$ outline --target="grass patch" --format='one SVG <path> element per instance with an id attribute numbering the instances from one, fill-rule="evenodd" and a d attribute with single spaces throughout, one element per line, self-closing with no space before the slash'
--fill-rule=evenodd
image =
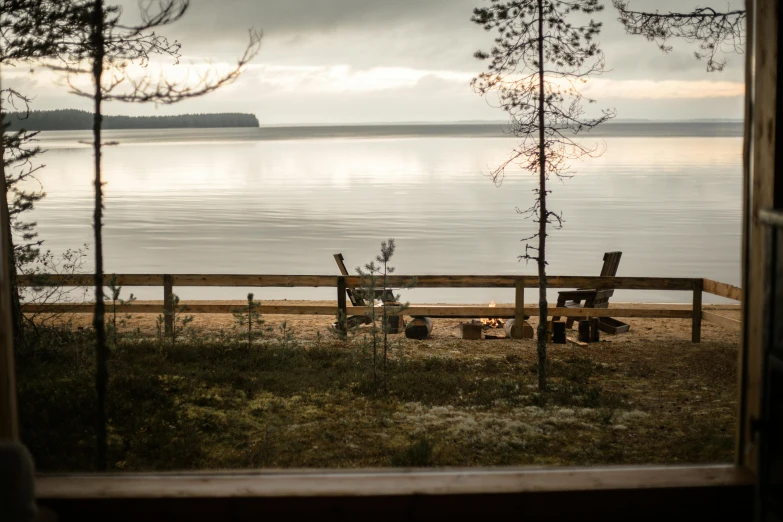
<path id="1" fill-rule="evenodd" d="M 432 442 L 426 438 L 419 438 L 404 449 L 392 455 L 391 464 L 394 467 L 429 467 L 434 465 L 433 453 L 434 449 Z"/>
<path id="2" fill-rule="evenodd" d="M 671 402 L 638 403 L 643 395 L 634 391 L 649 379 L 628 376 L 591 357 L 551 357 L 549 391 L 536 391 L 536 367 L 516 349 L 500 357 L 457 358 L 442 356 L 391 359 L 384 387 L 376 389 L 366 360 L 347 344 L 325 341 L 311 347 L 274 341 L 249 345 L 232 339 L 182 338 L 175 347 L 161 346 L 155 339 L 129 338 L 113 348 L 109 362 L 109 459 L 111 470 L 170 470 L 281 467 L 399 467 L 546 464 L 560 465 L 723 461 L 731 459 L 733 409 L 723 404 L 721 416 L 705 415 L 687 425 L 678 421 L 693 413 L 676 409 L 676 402 L 693 395 L 690 389 L 679 392 Z M 88 331 L 42 332 L 35 346 L 17 354 L 19 400 L 23 438 L 41 471 L 85 471 L 94 466 L 94 356 L 91 336 Z M 710 370 L 694 351 L 686 362 L 700 368 L 698 386 L 728 379 L 729 369 Z"/>

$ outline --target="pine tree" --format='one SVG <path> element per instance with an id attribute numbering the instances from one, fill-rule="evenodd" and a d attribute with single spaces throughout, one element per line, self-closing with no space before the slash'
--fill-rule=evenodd
<path id="1" fill-rule="evenodd" d="M 93 218 L 95 265 L 95 309 L 93 321 L 96 336 L 97 454 L 96 464 L 99 470 L 106 470 L 107 433 L 106 420 L 106 393 L 108 382 L 108 349 L 106 344 L 104 290 L 103 245 L 103 186 L 102 157 L 103 103 L 110 102 L 173 104 L 188 99 L 205 95 L 233 82 L 239 77 L 244 67 L 259 52 L 261 39 L 259 32 L 250 29 L 250 41 L 235 68 L 224 74 L 210 73 L 202 74 L 197 82 L 174 83 L 164 76 L 152 77 L 132 77 L 128 72 L 128 64 L 148 65 L 151 56 L 158 55 L 171 58 L 176 62 L 179 58 L 180 44 L 169 40 L 155 31 L 183 18 L 189 6 L 189 0 L 163 0 L 139 3 L 141 22 L 134 25 L 124 21 L 122 7 L 115 5 L 108 5 L 102 0 L 57 0 L 66 5 L 76 27 L 82 28 L 66 42 L 68 59 L 51 67 L 63 73 L 72 93 L 93 100 L 94 201 Z M 72 79 L 81 76 L 88 76 L 93 84 L 90 90 L 81 89 Z"/>
<path id="2" fill-rule="evenodd" d="M 589 130 L 613 117 L 613 111 L 603 111 L 591 117 L 585 115 L 582 105 L 583 97 L 576 88 L 591 76 L 602 73 L 604 66 L 603 54 L 594 39 L 600 32 L 601 24 L 591 19 L 578 25 L 568 20 L 583 18 L 604 9 L 598 0 L 491 0 L 490 6 L 475 9 L 471 21 L 498 33 L 490 52 L 477 51 L 474 56 L 481 60 L 489 60 L 488 70 L 474 79 L 472 85 L 479 94 L 489 98 L 511 116 L 510 129 L 520 142 L 507 161 L 492 172 L 494 181 L 501 184 L 507 167 L 514 164 L 536 175 L 538 181 L 533 205 L 526 210 L 517 210 L 538 224 L 537 231 L 522 241 L 538 240 L 535 245 L 527 243 L 521 259 L 537 262 L 539 286 L 539 320 L 537 338 L 539 389 L 545 390 L 547 386 L 547 311 L 546 250 L 549 224 L 559 229 L 563 222 L 562 216 L 549 208 L 547 196 L 551 193 L 547 183 L 552 176 L 559 178 L 569 177 L 568 160 L 597 155 L 603 151 L 599 146 L 585 146 L 578 138 L 579 133 Z"/>

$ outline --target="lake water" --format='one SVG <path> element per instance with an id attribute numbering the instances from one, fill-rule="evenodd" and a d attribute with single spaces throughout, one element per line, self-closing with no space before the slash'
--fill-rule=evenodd
<path id="1" fill-rule="evenodd" d="M 536 178 L 527 172 L 511 171 L 499 188 L 487 178 L 488 171 L 505 159 L 516 142 L 493 126 L 479 125 L 418 127 L 412 125 L 400 127 L 160 130 L 106 132 L 106 140 L 118 140 L 121 145 L 105 148 L 105 264 L 108 273 L 175 273 L 338 274 L 332 255 L 342 251 L 350 269 L 373 259 L 383 238 L 395 237 L 398 248 L 393 262 L 400 274 L 536 274 L 536 266 L 517 260 L 536 224 L 515 212 L 531 205 Z M 549 236 L 549 273 L 553 275 L 599 275 L 604 251 L 623 251 L 618 276 L 706 277 L 739 285 L 740 267 L 742 173 L 740 124 L 702 123 L 683 125 L 616 124 L 600 134 L 607 147 L 604 156 L 573 163 L 574 178 L 551 184 L 550 207 L 564 214 L 564 227 Z M 40 135 L 46 167 L 39 177 L 48 195 L 33 212 L 46 247 L 54 252 L 92 242 L 92 154 L 83 132 L 45 132 Z M 412 302 L 513 302 L 512 289 L 417 289 L 403 295 Z M 334 289 L 258 289 L 257 298 L 334 299 Z M 690 294 L 679 292 L 617 291 L 617 301 L 689 302 Z M 232 288 L 174 290 L 184 299 L 243 299 L 248 290 Z M 131 289 L 138 297 L 160 299 L 161 289 Z"/>

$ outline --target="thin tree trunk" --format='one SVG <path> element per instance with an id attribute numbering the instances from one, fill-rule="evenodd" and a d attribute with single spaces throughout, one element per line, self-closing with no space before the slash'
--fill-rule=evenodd
<path id="1" fill-rule="evenodd" d="M 106 394 L 108 381 L 108 370 L 107 366 L 108 352 L 106 342 L 104 318 L 105 314 L 103 283 L 102 229 L 102 207 L 101 142 L 102 112 L 101 106 L 102 98 L 101 84 L 102 80 L 104 52 L 103 19 L 103 0 L 95 0 L 92 24 L 94 103 L 93 138 L 95 179 L 94 184 L 95 192 L 94 215 L 95 267 L 95 308 L 93 324 L 96 334 L 96 385 L 97 405 L 96 428 L 97 459 L 96 463 L 98 471 L 105 471 L 107 466 L 107 449 Z"/>
<path id="2" fill-rule="evenodd" d="M 369 301 L 372 308 L 373 345 L 373 379 L 374 387 L 377 391 L 378 385 L 377 342 L 378 338 L 377 331 L 377 317 L 374 298 L 376 285 L 377 284 L 375 275 L 371 275 L 371 284 Z"/>
<path id="3" fill-rule="evenodd" d="M 17 282 L 17 276 L 15 250 L 13 241 L 11 221 L 9 212 L 5 225 L 7 237 L 8 249 L 8 280 L 10 296 L 10 304 L 14 345 L 17 349 L 23 346 L 25 340 L 24 333 L 24 317 L 21 310 L 21 302 Z M 3 200 L 0 204 L 3 208 L 8 209 L 8 205 L 7 186 L 4 181 L 2 190 L 3 194 Z M 5 174 L 3 170 L 2 176 L 5 182 Z"/>
<path id="4" fill-rule="evenodd" d="M 538 0 L 538 24 L 539 108 L 539 212 L 538 253 L 539 299 L 539 322 L 537 331 L 538 372 L 539 390 L 544 391 L 547 387 L 547 360 L 546 356 L 547 344 L 547 318 L 548 314 L 546 292 L 546 228 L 547 218 L 546 195 L 546 155 L 544 126 L 545 122 L 544 56 L 543 47 L 544 43 L 543 0 Z"/>
<path id="5" fill-rule="evenodd" d="M 384 338 L 383 339 L 383 370 L 384 384 L 386 387 L 387 381 L 387 357 L 388 335 L 389 321 L 386 307 L 386 303 L 382 301 L 384 305 L 383 310 L 383 316 L 382 321 Z M 384 274 L 382 295 L 385 295 L 387 284 L 387 264 L 384 262 Z"/>
<path id="6" fill-rule="evenodd" d="M 8 255 L 8 280 L 10 295 L 10 305 L 14 347 L 17 349 L 23 345 L 24 341 L 24 317 L 21 311 L 21 304 L 18 290 L 17 281 L 15 250 L 13 242 L 12 229 L 8 199 L 8 186 L 6 182 L 5 169 L 5 165 L 4 146 L 0 146 L 0 176 L 2 176 L 0 191 L 0 205 L 4 213 L 4 221 L 5 235 L 7 239 Z M 4 132 L 4 120 L 0 120 L 0 134 Z M 4 139 L 4 134 L 1 134 L 0 138 Z"/>
<path id="7" fill-rule="evenodd" d="M 8 314 L 3 312 L 0 316 L 0 331 L 2 335 L 0 350 L 0 440 L 7 441 L 15 441 L 19 440 L 17 400 L 16 394 L 13 337 L 8 330 L 10 325 L 6 321 Z M 5 233 L 10 232 L 10 224 L 7 201 L 5 196 L 6 192 L 3 136 L 0 135 L 0 175 L 0 191 L 3 195 L 1 205 Z M 3 293 L 0 297 L 0 310 L 11 305 L 10 300 L 6 300 L 7 293 Z M 0 133 L 4 131 L 2 116 L 0 111 Z M 7 270 L 8 281 L 3 281 L 10 284 L 11 266 Z M 6 274 L 0 274 L 0 278 L 6 279 Z"/>

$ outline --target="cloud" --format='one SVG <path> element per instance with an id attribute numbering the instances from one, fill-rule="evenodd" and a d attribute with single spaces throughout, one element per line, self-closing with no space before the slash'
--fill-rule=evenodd
<path id="1" fill-rule="evenodd" d="M 163 72 L 178 79 L 188 78 L 188 62 L 203 64 L 210 57 L 219 69 L 229 67 L 244 48 L 247 28 L 253 26 L 265 30 L 261 53 L 237 83 L 212 95 L 169 107 L 110 104 L 109 112 L 133 114 L 236 111 L 255 112 L 264 122 L 315 122 L 504 119 L 504 112 L 492 109 L 470 89 L 469 81 L 486 66 L 472 58 L 473 51 L 490 47 L 495 36 L 469 21 L 472 9 L 490 0 L 192 0 L 191 7 L 183 19 L 159 32 L 183 42 L 182 66 L 153 65 L 145 73 Z M 604 25 L 599 39 L 610 70 L 584 87 L 583 94 L 597 100 L 596 107 L 617 107 L 621 117 L 742 117 L 743 56 L 728 56 L 730 66 L 722 73 L 706 73 L 704 63 L 693 59 L 694 44 L 673 40 L 674 52 L 665 54 L 642 37 L 627 35 L 616 19 L 618 15 L 607 0 L 606 10 L 597 16 Z M 3 70 L 3 81 L 37 97 L 33 108 L 89 107 L 89 101 L 66 94 L 65 87 L 55 85 L 53 76 L 43 70 L 34 75 L 18 69 L 8 75 Z M 688 10 L 703 0 L 631 0 L 631 7 L 646 10 Z M 122 3 L 131 21 L 137 11 L 137 0 L 107 0 Z M 202 64 L 189 70 L 199 73 Z"/>
<path id="2" fill-rule="evenodd" d="M 486 4 L 488 0 L 250 0 L 192 0 L 191 7 L 181 21 L 160 31 L 182 42 L 185 54 L 225 59 L 236 56 L 246 42 L 246 31 L 250 25 L 264 30 L 265 38 L 260 60 L 283 65 L 335 65 L 347 63 L 359 68 L 380 67 L 407 67 L 421 69 L 445 69 L 476 73 L 483 67 L 471 57 L 475 50 L 490 48 L 496 35 L 469 21 L 473 8 Z M 674 52 L 665 55 L 652 43 L 639 36 L 627 35 L 619 22 L 617 12 L 607 0 L 606 10 L 594 16 L 604 25 L 598 39 L 606 53 L 612 79 L 694 79 L 706 76 L 704 63 L 693 58 L 695 44 L 673 39 Z M 631 7 L 649 11 L 686 11 L 703 2 L 699 0 L 631 0 Z M 742 80 L 743 57 L 728 55 L 729 65 L 720 78 L 736 81 Z M 126 0 L 129 16 L 135 11 L 135 0 Z"/>
<path id="3" fill-rule="evenodd" d="M 744 96 L 744 83 L 723 81 L 688 81 L 668 80 L 664 81 L 644 80 L 616 80 L 594 79 L 587 82 L 582 91 L 584 95 L 594 98 L 613 98 L 642 100 L 647 99 L 689 99 L 720 98 Z"/>
<path id="4" fill-rule="evenodd" d="M 425 81 L 439 81 L 467 86 L 471 78 L 470 74 L 453 71 L 424 70 L 402 67 L 374 67 L 367 69 L 356 69 L 348 64 L 330 66 L 301 66 L 255 65 L 250 67 L 251 74 L 261 85 L 276 90 L 297 91 L 305 93 L 349 93 L 383 91 L 413 88 Z"/>
<path id="5" fill-rule="evenodd" d="M 467 90 L 473 74 L 451 70 L 429 70 L 401 67 L 374 67 L 362 69 L 346 64 L 330 66 L 286 66 L 270 64 L 249 66 L 255 81 L 268 88 L 307 93 L 353 93 L 410 89 L 424 84 L 443 87 L 439 84 L 450 84 Z M 591 98 L 668 99 L 695 98 L 716 98 L 740 96 L 744 95 L 744 84 L 739 82 L 700 80 L 619 80 L 596 78 L 588 81 L 582 88 L 582 93 Z"/>

